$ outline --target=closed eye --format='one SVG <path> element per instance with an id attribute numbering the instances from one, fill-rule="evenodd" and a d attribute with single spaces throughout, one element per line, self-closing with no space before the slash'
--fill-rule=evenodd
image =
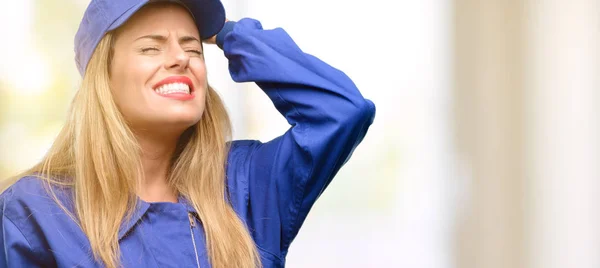
<path id="1" fill-rule="evenodd" d="M 145 47 L 147 48 L 143 48 L 140 50 L 143 54 L 144 53 L 152 51 L 159 51 L 159 49 L 155 47 Z"/>
<path id="2" fill-rule="evenodd" d="M 190 52 L 198 55 L 202 55 L 202 51 L 198 50 L 187 50 L 185 51 Z"/>

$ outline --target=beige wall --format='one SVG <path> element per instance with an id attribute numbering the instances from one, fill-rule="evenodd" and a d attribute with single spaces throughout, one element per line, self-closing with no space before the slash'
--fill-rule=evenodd
<path id="1" fill-rule="evenodd" d="M 472 167 L 471 186 L 464 211 L 458 215 L 458 225 L 455 238 L 457 249 L 454 267 L 483 267 L 487 268 L 524 267 L 540 268 L 579 267 L 600 267 L 600 213 L 598 209 L 600 184 L 600 147 L 598 141 L 600 126 L 600 79 L 600 5 L 598 1 L 518 0 L 477 1 L 472 0 L 456 0 L 454 12 L 455 41 L 454 75 L 456 147 L 459 153 Z"/>
<path id="2" fill-rule="evenodd" d="M 455 79 L 454 83 L 456 144 L 457 150 L 470 164 L 472 171 L 470 197 L 467 206 L 459 216 L 455 239 L 457 248 L 455 267 L 474 268 L 484 267 L 489 268 L 524 267 L 524 228 L 523 224 L 524 194 L 522 158 L 523 154 L 523 47 L 523 12 L 521 0 L 484 1 L 472 0 L 457 0 L 455 4 L 455 56 L 454 61 Z"/>

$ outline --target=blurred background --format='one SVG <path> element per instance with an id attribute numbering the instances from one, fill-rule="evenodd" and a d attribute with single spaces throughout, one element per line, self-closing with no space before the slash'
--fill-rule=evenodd
<path id="1" fill-rule="evenodd" d="M 265 28 L 284 27 L 305 52 L 315 55 L 348 74 L 366 96 L 377 105 L 377 116 L 366 138 L 317 203 L 290 249 L 287 262 L 289 268 L 312 267 L 545 268 L 600 268 L 600 2 L 596 0 L 423 0 L 417 1 L 291 0 L 224 0 L 230 20 L 252 17 L 261 20 Z M 74 64 L 73 37 L 89 0 L 3 0 L 0 14 L 0 178 L 5 178 L 31 166 L 45 153 L 64 122 L 69 104 L 81 80 Z M 234 122 L 234 138 L 271 140 L 289 127 L 266 97 L 253 83 L 237 84 L 231 81 L 226 61 L 218 47 L 209 47 L 206 54 L 210 82 L 224 98 Z"/>

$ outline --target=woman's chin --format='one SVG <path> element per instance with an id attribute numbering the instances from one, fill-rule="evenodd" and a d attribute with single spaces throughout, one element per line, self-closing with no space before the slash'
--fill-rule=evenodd
<path id="1" fill-rule="evenodd" d="M 182 117 L 172 118 L 169 120 L 164 121 L 162 125 L 166 127 L 179 128 L 187 129 L 188 128 L 198 123 L 199 122 L 201 117 L 195 116 L 191 116 L 187 117 Z"/>
<path id="2" fill-rule="evenodd" d="M 158 119 L 163 122 L 169 124 L 188 124 L 192 125 L 197 123 L 201 118 L 204 110 L 198 109 L 174 109 L 172 110 L 166 110 L 160 115 Z"/>
<path id="3" fill-rule="evenodd" d="M 201 119 L 201 115 L 194 114 L 190 115 L 186 115 L 178 114 L 180 115 L 164 116 L 157 118 L 147 119 L 142 122 L 131 124 L 136 129 L 144 129 L 149 130 L 152 132 L 159 132 L 165 134 L 166 132 L 173 133 L 179 133 L 184 131 L 190 127 L 198 123 Z"/>

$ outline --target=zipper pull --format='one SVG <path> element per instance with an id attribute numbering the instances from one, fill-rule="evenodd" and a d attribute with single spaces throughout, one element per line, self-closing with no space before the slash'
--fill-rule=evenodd
<path id="1" fill-rule="evenodd" d="M 188 216 L 190 224 L 190 225 L 192 228 L 195 227 L 196 223 L 193 215 L 191 214 L 193 213 L 188 212 Z"/>

